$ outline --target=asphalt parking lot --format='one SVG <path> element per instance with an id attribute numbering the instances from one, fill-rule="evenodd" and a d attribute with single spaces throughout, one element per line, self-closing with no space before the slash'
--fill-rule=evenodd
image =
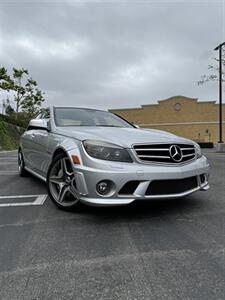
<path id="1" fill-rule="evenodd" d="M 16 153 L 0 154 L 0 299 L 106 299 L 205 299 L 225 299 L 225 155 L 208 150 L 206 154 L 211 164 L 210 191 L 200 192 L 183 199 L 176 200 L 141 202 L 123 208 L 85 208 L 79 213 L 69 213 L 58 210 L 47 197 L 45 184 L 33 177 L 20 178 L 16 171 Z"/>

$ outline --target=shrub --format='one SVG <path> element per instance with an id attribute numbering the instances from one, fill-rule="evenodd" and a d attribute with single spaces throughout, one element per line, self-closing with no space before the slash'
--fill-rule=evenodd
<path id="1" fill-rule="evenodd" d="M 198 142 L 199 146 L 202 148 L 214 148 L 214 144 L 211 142 Z"/>
<path id="2" fill-rule="evenodd" d="M 19 127 L 9 123 L 0 120 L 0 148 L 3 150 L 13 150 L 18 148 L 20 136 L 24 132 L 24 128 Z"/>

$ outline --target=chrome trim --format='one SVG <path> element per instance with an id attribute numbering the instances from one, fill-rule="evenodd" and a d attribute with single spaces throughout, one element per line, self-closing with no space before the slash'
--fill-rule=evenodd
<path id="1" fill-rule="evenodd" d="M 159 157 L 163 159 L 169 159 L 172 157 L 168 156 L 161 156 L 147 155 L 138 155 L 139 158 L 159 158 Z"/>
<path id="2" fill-rule="evenodd" d="M 175 144 L 180 144 L 189 146 L 191 145 L 195 146 L 193 142 L 193 145 L 191 142 L 193 141 L 173 141 L 175 142 L 170 141 L 166 141 L 164 142 L 156 142 L 142 143 L 144 142 L 140 143 L 135 143 L 131 145 L 132 149 L 134 146 L 147 145 L 145 146 L 152 145 L 159 145 L 172 144 L 170 145 Z"/>
<path id="3" fill-rule="evenodd" d="M 149 165 L 157 165 L 162 166 L 160 165 L 167 166 L 174 166 L 174 167 L 178 166 L 182 166 L 188 164 L 197 160 L 197 154 L 195 149 L 195 145 L 190 143 L 191 142 L 174 142 L 174 143 L 167 141 L 168 142 L 146 143 L 142 143 L 132 144 L 131 147 L 131 151 L 135 158 L 138 163 Z M 166 145 L 166 144 L 175 145 L 185 145 L 189 146 L 191 145 L 194 147 L 181 148 L 181 151 L 186 150 L 194 150 L 195 153 L 191 154 L 184 154 L 183 157 L 186 157 L 186 155 L 192 156 L 193 155 L 195 156 L 191 159 L 186 161 L 180 162 L 165 162 L 149 161 L 141 160 L 136 151 L 134 147 L 144 145 L 144 146 Z M 159 146 L 159 148 L 145 149 L 142 148 L 136 150 L 140 151 L 169 151 L 169 147 L 168 149 L 163 148 L 162 150 Z M 157 157 L 166 159 L 170 158 L 170 156 L 166 157 L 167 156 L 155 156 Z M 150 157 L 148 154 L 146 157 Z"/>
<path id="4" fill-rule="evenodd" d="M 182 148 L 182 150 L 193 150 L 193 148 Z"/>
<path id="5" fill-rule="evenodd" d="M 188 154 L 182 156 L 184 157 L 189 157 L 194 155 L 195 157 L 195 153 L 191 154 Z M 182 148 L 182 150 L 183 150 L 183 149 Z"/>
<path id="6" fill-rule="evenodd" d="M 168 151 L 168 149 L 162 148 L 147 149 L 145 148 L 140 148 L 137 150 L 142 151 Z M 187 147 L 186 149 L 188 149 Z"/>
<path id="7" fill-rule="evenodd" d="M 176 163 L 181 162 L 183 158 L 183 153 L 180 146 L 175 145 L 171 145 L 169 148 L 169 150 L 170 158 Z M 178 158 L 175 157 L 179 156 L 178 157 Z"/>

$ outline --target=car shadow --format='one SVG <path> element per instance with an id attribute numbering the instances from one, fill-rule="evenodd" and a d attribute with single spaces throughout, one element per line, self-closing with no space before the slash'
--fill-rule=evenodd
<path id="1" fill-rule="evenodd" d="M 136 201 L 131 204 L 126 206 L 112 207 L 100 207 L 84 206 L 79 213 L 85 216 L 90 216 L 93 218 L 104 219 L 104 223 L 108 219 L 110 223 L 113 220 L 122 220 L 126 221 L 133 219 L 156 218 L 169 216 L 176 215 L 187 214 L 195 212 L 201 210 L 201 207 L 204 205 L 205 201 L 199 199 L 197 195 L 193 195 L 178 199 L 148 200 L 140 200 Z"/>

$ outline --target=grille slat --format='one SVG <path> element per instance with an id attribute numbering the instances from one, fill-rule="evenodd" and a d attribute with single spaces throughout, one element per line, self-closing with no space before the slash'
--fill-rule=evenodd
<path id="1" fill-rule="evenodd" d="M 139 155 L 139 158 L 158 158 L 159 156 L 149 155 Z M 164 159 L 162 158 L 169 159 L 170 159 L 170 156 L 160 156 L 161 157 L 160 158 Z"/>
<path id="2" fill-rule="evenodd" d="M 182 148 L 182 151 L 187 150 L 193 150 L 193 148 Z"/>
<path id="3" fill-rule="evenodd" d="M 143 144 L 141 145 L 134 145 L 134 149 L 138 159 L 146 163 L 148 162 L 169 163 L 175 164 L 178 163 L 187 162 L 192 160 L 195 159 L 196 154 L 194 145 L 188 144 Z M 170 146 L 175 146 L 180 148 L 182 155 L 182 159 L 178 161 L 174 160 L 171 155 L 170 150 Z"/>
<path id="4" fill-rule="evenodd" d="M 189 157 L 194 155 L 192 154 L 185 154 L 187 155 L 183 155 L 183 157 Z"/>
<path id="5" fill-rule="evenodd" d="M 155 148 L 151 149 L 141 148 L 136 149 L 139 151 L 168 151 L 168 149 L 162 148 Z"/>

